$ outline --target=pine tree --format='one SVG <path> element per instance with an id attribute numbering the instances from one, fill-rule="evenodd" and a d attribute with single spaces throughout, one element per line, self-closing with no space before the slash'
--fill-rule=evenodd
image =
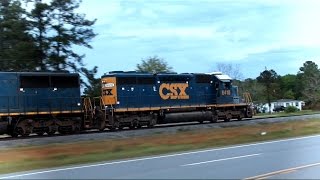
<path id="1" fill-rule="evenodd" d="M 34 38 L 34 39 L 36 46 L 35 61 L 38 69 L 44 71 L 48 69 L 47 65 L 49 48 L 49 40 L 48 33 L 50 30 L 50 20 L 49 16 L 50 10 L 50 6 L 46 3 L 44 3 L 40 0 L 35 0 L 34 4 L 34 8 L 31 12 L 29 16 L 29 21 L 30 21 L 33 28 L 30 32 Z"/>
<path id="2" fill-rule="evenodd" d="M 0 0 L 0 71 L 27 71 L 35 69 L 35 64 L 33 60 L 35 52 L 35 46 L 32 38 L 28 33 L 29 28 L 30 30 L 30 25 L 26 19 L 26 12 L 22 9 L 19 1 L 13 0 Z"/>
<path id="3" fill-rule="evenodd" d="M 76 53 L 73 50 L 74 45 L 80 46 L 84 46 L 88 48 L 91 48 L 89 41 L 96 36 L 91 27 L 95 22 L 95 20 L 92 21 L 85 19 L 85 16 L 81 14 L 75 13 L 75 11 L 79 6 L 80 0 L 53 0 L 51 4 L 50 22 L 54 35 L 50 39 L 50 48 L 49 59 L 48 64 L 55 70 L 69 69 L 70 68 L 75 71 L 80 71 L 82 66 L 84 66 L 82 60 L 84 56 Z"/>

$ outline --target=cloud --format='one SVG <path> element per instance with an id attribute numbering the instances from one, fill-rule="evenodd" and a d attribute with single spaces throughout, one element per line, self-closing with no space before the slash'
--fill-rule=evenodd
<path id="1" fill-rule="evenodd" d="M 264 70 L 264 66 L 277 69 L 282 73 L 295 73 L 302 64 L 302 59 L 319 58 L 320 42 L 320 24 L 316 22 L 320 14 L 317 8 L 320 4 L 320 1 L 306 0 L 285 0 L 281 1 L 273 0 L 263 0 L 259 1 L 251 0 L 183 0 L 143 0 L 139 1 L 119 0 L 83 0 L 79 12 L 85 13 L 89 19 L 98 18 L 97 24 L 93 27 L 99 35 L 92 41 L 93 50 L 80 49 L 87 54 L 86 61 L 91 66 L 101 64 L 101 60 L 107 65 L 99 67 L 99 72 L 102 73 L 113 70 L 133 70 L 142 58 L 155 55 L 162 57 L 178 72 L 209 72 L 217 62 L 227 62 L 240 64 L 247 77 L 254 77 Z M 286 68 L 289 61 L 294 63 L 290 63 L 291 68 Z M 279 63 L 280 59 L 285 63 Z"/>

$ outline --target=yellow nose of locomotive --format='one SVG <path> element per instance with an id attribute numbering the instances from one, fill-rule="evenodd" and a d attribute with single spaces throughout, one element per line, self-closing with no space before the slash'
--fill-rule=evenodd
<path id="1" fill-rule="evenodd" d="M 102 98 L 105 105 L 112 105 L 116 104 L 117 100 L 117 95 L 116 78 L 114 77 L 106 77 L 102 78 Z"/>

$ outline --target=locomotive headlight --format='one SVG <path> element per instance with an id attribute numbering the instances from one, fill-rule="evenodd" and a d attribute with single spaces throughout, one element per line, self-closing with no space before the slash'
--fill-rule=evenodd
<path id="1" fill-rule="evenodd" d="M 20 92 L 25 92 L 24 89 L 25 88 L 20 88 L 20 90 L 19 88 Z"/>
<path id="2" fill-rule="evenodd" d="M 81 103 L 77 103 L 78 106 L 81 106 Z"/>

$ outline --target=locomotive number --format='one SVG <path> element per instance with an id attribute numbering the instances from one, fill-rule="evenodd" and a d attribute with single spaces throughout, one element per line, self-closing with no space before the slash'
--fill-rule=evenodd
<path id="1" fill-rule="evenodd" d="M 170 83 L 172 84 L 166 83 L 164 83 L 160 85 L 159 92 L 160 97 L 165 100 L 170 99 L 189 99 L 189 95 L 185 94 L 187 93 L 185 92 L 188 87 L 188 84 L 182 83 Z"/>
<path id="2" fill-rule="evenodd" d="M 231 95 L 231 91 L 229 90 L 222 90 L 221 93 L 223 96 L 226 95 L 228 96 Z"/>

